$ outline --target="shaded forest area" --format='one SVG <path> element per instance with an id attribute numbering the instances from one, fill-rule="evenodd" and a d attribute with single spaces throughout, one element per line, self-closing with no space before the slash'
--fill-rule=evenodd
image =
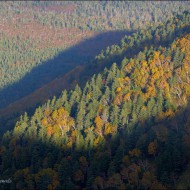
<path id="1" fill-rule="evenodd" d="M 124 35 L 129 34 L 127 31 L 111 31 L 109 32 L 101 33 L 93 37 L 80 42 L 72 47 L 65 50 L 61 52 L 50 60 L 46 61 L 40 65 L 34 68 L 20 80 L 16 83 L 13 84 L 6 87 L 0 91 L 0 100 L 1 98 L 0 109 L 15 101 L 27 95 L 46 84 L 51 82 L 53 80 L 62 76 L 77 66 L 87 64 L 103 49 L 110 45 L 114 44 L 121 40 Z M 52 92 L 49 88 L 51 96 L 52 94 L 56 95 L 56 93 Z"/>
<path id="2" fill-rule="evenodd" d="M 77 83 L 84 86 L 87 80 L 95 73 L 101 72 L 105 67 L 109 68 L 113 62 L 121 62 L 125 56 L 132 57 L 140 51 L 153 47 L 157 48 L 161 45 L 168 47 L 173 41 L 177 37 L 182 36 L 186 34 L 190 31 L 189 24 L 189 13 L 185 11 L 185 13 L 168 20 L 165 24 L 161 24 L 157 26 L 135 32 L 130 35 L 126 35 L 121 41 L 119 45 L 112 45 L 107 47 L 106 50 L 102 50 L 100 54 L 96 56 L 94 60 L 88 65 L 82 67 L 78 67 L 69 73 L 60 78 L 58 78 L 42 88 L 41 88 L 30 95 L 12 104 L 5 109 L 2 109 L 0 113 L 2 115 L 1 124 L 3 126 L 11 127 L 15 121 L 16 117 L 23 113 L 23 110 L 28 111 L 32 113 L 35 108 L 34 106 L 38 106 L 38 103 L 46 101 L 50 97 L 61 92 L 59 91 L 66 88 L 68 89 L 73 88 Z M 2 130 L 7 130 L 3 127 L 2 127 Z M 30 110 L 27 108 L 31 108 Z M 11 117 L 9 116 L 11 113 Z M 8 118 L 4 116 L 8 116 Z"/>
<path id="3" fill-rule="evenodd" d="M 190 17 L 188 11 L 167 21 L 159 26 L 146 31 L 146 35 L 144 38 L 144 31 L 124 37 L 121 41 L 120 46 L 114 45 L 107 53 L 103 52 L 95 58 L 97 67 L 106 66 L 106 60 L 110 61 L 109 58 L 111 54 L 119 60 L 119 54 L 122 59 L 113 63 L 107 68 L 92 76 L 82 88 L 77 84 L 73 90 L 64 90 L 59 98 L 55 97 L 36 109 L 31 117 L 26 113 L 20 117 L 13 129 L 4 134 L 1 142 L 0 153 L 1 163 L 0 168 L 2 177 L 10 178 L 13 183 L 5 185 L 4 188 L 42 189 L 79 189 L 83 188 L 92 189 L 167 189 L 180 188 L 185 189 L 189 188 L 189 152 L 190 144 L 189 140 L 190 130 L 189 109 L 190 87 L 190 33 L 189 29 Z M 133 55 L 128 50 L 145 47 Z M 152 46 L 146 40 L 147 36 L 154 42 Z"/>
<path id="4" fill-rule="evenodd" d="M 102 32 L 121 30 L 130 32 L 150 26 L 154 26 L 178 13 L 188 10 L 189 2 L 174 2 L 175 6 L 170 2 L 95 2 L 71 2 L 67 1 L 61 2 L 46 1 L 38 2 L 18 2 L 11 1 L 7 2 L 1 2 L 1 11 L 0 16 L 1 20 L 0 25 L 1 25 L 0 32 L 1 37 L 0 44 L 1 51 L 0 72 L 1 79 L 0 84 L 1 93 L 3 96 L 0 107 L 4 107 L 13 101 L 17 100 L 35 89 L 35 86 L 39 87 L 43 80 L 46 82 L 60 76 L 60 71 L 64 70 L 63 73 L 67 72 L 68 68 L 63 69 L 63 67 L 58 68 L 59 63 L 55 64 L 55 72 L 52 77 L 49 71 L 46 76 L 42 75 L 38 85 L 35 76 L 34 80 L 30 78 L 28 79 L 33 85 L 29 87 L 29 85 L 24 85 L 28 92 L 21 94 L 15 91 L 14 86 L 17 86 L 20 80 L 24 81 L 28 77 L 28 73 L 33 72 L 33 69 L 41 65 L 43 65 L 61 52 L 78 44 L 82 40 L 90 38 Z M 23 87 L 18 86 L 19 90 Z M 113 36 L 110 36 L 110 42 L 111 40 Z M 70 65 L 70 68 L 75 67 Z M 15 96 L 10 96 L 15 93 Z M 65 61 L 63 65 L 67 64 Z"/>
<path id="5" fill-rule="evenodd" d="M 40 35 L 41 40 L 47 39 L 47 48 L 44 43 L 36 43 L 35 38 L 31 40 L 29 36 L 7 36 L 1 31 L 1 38 L 0 48 L 5 52 L 0 54 L 3 58 L 0 63 L 7 73 L 2 90 L 8 96 L 8 82 L 13 93 L 18 92 L 17 96 L 22 98 L 22 90 L 30 91 L 28 95 L 0 111 L 1 118 L 0 149 L 0 179 L 10 179 L 11 183 L 0 183 L 1 189 L 186 189 L 190 188 L 190 103 L 190 21 L 189 2 L 91 2 L 45 2 L 32 2 L 2 2 L 0 17 L 4 23 L 15 23 L 14 27 L 20 30 L 28 22 L 36 21 L 38 27 L 42 29 Z M 72 40 L 72 36 L 79 31 L 85 35 L 66 47 L 64 43 L 55 43 L 57 39 L 49 47 L 54 31 L 56 36 L 58 30 L 64 28 L 69 34 L 68 39 Z M 52 37 L 48 40 L 42 31 L 48 28 L 52 31 L 46 34 Z M 18 75 L 14 78 L 11 69 L 14 64 Z M 25 110 L 26 112 L 18 118 L 19 113 Z M 18 64 L 12 60 L 21 60 Z M 0 76 L 5 76 L 1 69 Z M 24 49 L 26 57 L 22 55 Z M 28 12 L 29 16 L 23 17 Z M 77 20 L 77 15 L 82 20 Z M 89 34 L 88 39 L 85 30 Z M 19 16 L 14 20 L 15 15 Z M 7 17 L 2 17 L 7 13 Z"/>
<path id="6" fill-rule="evenodd" d="M 130 34 L 126 31 L 111 31 L 106 33 L 102 33 L 92 38 L 83 41 L 77 45 L 70 48 L 60 53 L 60 54 L 43 64 L 34 68 L 34 69 L 18 82 L 3 89 L 0 93 L 1 102 L 0 105 L 0 118 L 1 122 L 0 126 L 4 128 L 1 130 L 7 130 L 2 126 L 6 125 L 8 127 L 14 125 L 15 119 L 16 118 L 25 111 L 29 111 L 31 112 L 39 105 L 46 102 L 49 98 L 53 98 L 53 96 L 60 95 L 63 89 L 71 89 L 82 79 L 83 73 L 81 73 L 81 69 L 88 73 L 89 79 L 91 76 L 88 65 L 92 63 L 93 58 L 104 48 L 108 46 L 118 42 L 126 34 Z M 82 80 L 85 81 L 86 77 Z"/>
<path id="7" fill-rule="evenodd" d="M 64 147 L 58 145 L 46 139 L 28 136 L 21 137 L 21 133 L 15 131 L 14 135 L 7 134 L 3 139 L 4 145 L 10 145 L 8 150 L 4 146 L 1 147 L 1 155 L 4 154 L 1 161 L 5 167 L 0 170 L 11 167 L 10 171 L 15 172 L 14 175 L 7 170 L 7 174 L 0 175 L 3 178 L 11 179 L 12 183 L 2 185 L 3 189 L 27 188 L 46 189 L 79 189 L 83 188 L 92 189 L 123 189 L 130 188 L 145 189 L 149 188 L 156 189 L 170 189 L 175 187 L 177 189 L 185 189 L 189 187 L 188 178 L 189 180 L 189 146 L 187 133 L 181 139 L 181 130 L 184 123 L 189 124 L 188 116 L 190 112 L 189 105 L 187 108 L 178 112 L 172 119 L 168 119 L 160 120 L 151 130 L 144 126 L 140 129 L 135 129 L 132 133 L 127 135 L 125 131 L 121 130 L 115 134 L 108 134 L 106 140 L 97 144 L 93 149 L 86 146 L 86 140 L 81 139 L 76 146 L 76 148 Z M 155 173 L 155 163 L 158 164 L 158 169 Z M 167 171 L 172 171 L 169 176 Z M 166 128 L 167 124 L 171 128 Z M 188 143 L 184 147 L 184 142 Z M 179 178 L 179 173 L 182 176 Z M 184 172 L 181 174 L 182 169 Z"/>

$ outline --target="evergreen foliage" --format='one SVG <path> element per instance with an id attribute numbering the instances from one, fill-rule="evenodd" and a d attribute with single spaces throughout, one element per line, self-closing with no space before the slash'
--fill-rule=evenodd
<path id="1" fill-rule="evenodd" d="M 189 26 L 189 13 L 185 13 L 179 17 L 169 20 L 166 25 L 162 24 L 155 30 L 148 29 L 146 34 L 151 34 L 150 38 L 157 43 L 161 42 L 159 47 L 144 48 L 132 57 L 125 53 L 126 46 L 120 45 L 112 51 L 121 53 L 120 61 L 112 60 L 112 66 L 95 75 L 81 88 L 77 85 L 75 89 L 69 91 L 65 90 L 59 98 L 55 98 L 36 109 L 34 115 L 30 117 L 25 113 L 16 124 L 14 129 L 5 133 L 0 146 L 0 173 L 1 178 L 12 178 L 11 188 L 36 189 L 79 189 L 83 188 L 94 189 L 169 189 L 176 188 L 184 179 L 180 179 L 189 163 L 190 131 L 189 107 L 190 87 L 190 33 L 184 25 Z M 130 38 L 130 42 L 136 42 L 131 47 L 145 46 L 144 42 L 135 40 L 143 36 L 138 33 L 132 37 L 125 37 L 121 42 L 122 44 Z M 182 30 L 172 31 L 177 34 L 175 39 L 164 37 L 173 35 L 169 29 L 173 27 Z M 154 31 L 160 34 L 160 38 L 155 39 Z M 188 184 L 183 183 L 183 189 L 188 188 Z M 104 56 L 109 58 L 110 54 Z"/>

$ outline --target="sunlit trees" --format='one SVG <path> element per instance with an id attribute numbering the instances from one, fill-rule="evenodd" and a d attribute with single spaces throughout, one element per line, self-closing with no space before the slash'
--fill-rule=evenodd
<path id="1" fill-rule="evenodd" d="M 105 69 L 102 73 L 95 75 L 81 88 L 77 86 L 71 90 L 63 92 L 59 98 L 54 98 L 36 110 L 33 116 L 26 114 L 21 116 L 14 129 L 4 134 L 0 148 L 1 176 L 14 176 L 14 188 L 49 189 L 80 189 L 84 188 L 95 189 L 154 189 L 175 188 L 182 173 L 189 162 L 189 143 L 190 126 L 188 102 L 189 98 L 189 51 L 189 34 L 173 42 L 171 47 L 145 48 L 130 59 L 122 58 L 113 64 L 110 69 Z M 133 36 L 122 41 L 122 47 L 126 48 L 131 43 L 144 47 L 140 40 L 141 32 Z M 167 35 L 171 36 L 164 25 L 158 28 L 154 41 L 157 45 L 160 35 L 160 41 L 163 37 L 165 45 Z M 172 60 L 175 54 L 176 47 L 184 56 L 179 67 L 175 67 L 176 61 Z M 115 46 L 107 49 L 107 53 L 118 51 L 122 52 L 119 46 Z M 151 39 L 155 32 L 142 32 Z M 122 56 L 126 57 L 125 50 Z M 166 34 L 161 34 L 164 29 Z"/>

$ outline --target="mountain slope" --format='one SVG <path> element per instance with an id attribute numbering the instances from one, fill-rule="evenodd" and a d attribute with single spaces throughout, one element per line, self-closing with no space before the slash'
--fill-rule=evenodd
<path id="1" fill-rule="evenodd" d="M 78 68 L 80 68 L 79 70 L 75 69 L 71 72 L 54 80 L 52 82 L 37 90 L 33 93 L 14 103 L 10 105 L 6 108 L 1 110 L 0 112 L 4 120 L 6 119 L 5 116 L 16 118 L 14 117 L 17 116 L 12 113 L 23 113 L 25 109 L 25 111 L 30 109 L 39 103 L 42 103 L 46 100 L 54 95 L 59 95 L 63 89 L 72 87 L 71 83 L 76 84 L 77 82 L 80 86 L 84 86 L 87 80 L 95 73 L 101 72 L 105 67 L 110 68 L 113 62 L 120 62 L 126 57 L 132 57 L 136 55 L 139 51 L 143 51 L 148 48 L 154 47 L 157 48 L 161 45 L 166 47 L 170 45 L 176 37 L 181 37 L 190 32 L 190 16 L 186 11 L 184 14 L 180 15 L 168 20 L 165 24 L 161 24 L 158 26 L 150 27 L 145 30 L 141 30 L 127 35 L 121 40 L 120 44 L 116 45 L 109 46 L 102 51 L 96 58 L 86 65 Z M 91 50 L 91 51 L 86 54 L 93 55 L 92 50 L 98 52 L 96 49 L 101 47 L 101 44 L 106 43 L 110 43 L 119 38 L 120 35 L 124 35 L 126 33 L 118 32 L 111 32 L 113 33 L 103 34 L 93 40 L 89 42 L 84 42 L 84 45 L 78 46 L 80 54 L 78 57 L 77 50 L 75 56 L 79 59 L 83 59 L 80 57 L 85 55 L 84 47 L 90 48 L 91 44 L 95 44 Z M 112 40 L 109 42 L 109 36 L 112 36 Z M 72 52 L 77 48 L 73 48 Z M 114 37 L 115 34 L 118 37 Z M 102 42 L 97 42 L 100 40 Z M 75 73 L 77 73 L 75 77 Z"/>
<path id="2" fill-rule="evenodd" d="M 130 58 L 125 56 L 120 62 L 113 63 L 110 69 L 106 69 L 101 73 L 93 76 L 82 89 L 78 85 L 72 90 L 63 92 L 58 99 L 54 98 L 41 107 L 37 108 L 33 116 L 29 118 L 27 114 L 23 115 L 17 123 L 13 131 L 5 133 L 2 139 L 0 152 L 1 160 L 1 177 L 12 178 L 11 188 L 30 188 L 39 189 L 48 188 L 79 189 L 83 188 L 96 189 L 124 189 L 128 188 L 137 189 L 169 189 L 177 187 L 179 177 L 185 169 L 189 161 L 189 130 L 190 122 L 189 118 L 190 76 L 190 36 L 185 30 L 180 34 L 184 37 L 177 38 L 168 48 L 161 46 L 144 50 Z M 186 184 L 182 185 L 187 188 Z"/>
<path id="3" fill-rule="evenodd" d="M 61 63 L 55 62 L 49 65 L 49 60 L 53 58 L 58 54 L 64 50 L 78 44 L 83 40 L 94 36 L 100 32 L 104 32 L 120 30 L 131 32 L 150 26 L 152 27 L 169 18 L 171 18 L 176 14 L 189 9 L 189 2 L 113 2 L 100 1 L 94 2 L 55 2 L 53 1 L 25 2 L 6 1 L 1 3 L 0 10 L 0 57 L 0 74 L 1 78 L 0 83 L 0 108 L 3 108 L 9 104 L 20 99 L 53 80 L 73 68 L 72 63 L 68 63 L 63 58 Z M 38 73 L 34 72 L 39 67 L 44 69 Z M 47 68 L 52 68 L 50 73 Z M 24 82 L 23 86 L 17 85 Z M 78 66 L 78 61 L 74 65 Z M 45 75 L 43 73 L 47 71 Z M 42 71 L 43 75 L 40 75 Z"/>

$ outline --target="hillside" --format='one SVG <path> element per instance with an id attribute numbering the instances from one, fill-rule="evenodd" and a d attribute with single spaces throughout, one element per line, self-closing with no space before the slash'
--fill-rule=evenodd
<path id="1" fill-rule="evenodd" d="M 59 98 L 55 97 L 36 109 L 34 114 L 30 117 L 25 113 L 16 124 L 13 130 L 7 132 L 3 135 L 0 152 L 1 162 L 0 168 L 1 178 L 12 179 L 12 184 L 4 184 L 3 188 L 34 189 L 80 189 L 84 188 L 91 189 L 172 189 L 177 188 L 188 189 L 189 185 L 186 180 L 189 176 L 189 153 L 190 144 L 189 140 L 190 124 L 189 116 L 190 110 L 189 104 L 190 92 L 190 32 L 189 28 L 190 14 L 186 12 L 148 30 L 142 30 L 122 39 L 120 45 L 108 48 L 106 54 L 103 50 L 95 59 L 89 70 L 82 70 L 79 78 L 82 86 L 77 85 L 73 90 L 64 90 Z M 96 70 L 97 74 L 90 77 Z M 85 78 L 89 79 L 84 84 Z M 94 72 L 93 68 L 97 68 Z"/>
<path id="2" fill-rule="evenodd" d="M 158 48 L 160 45 L 168 47 L 176 37 L 181 37 L 190 32 L 190 27 L 189 23 L 190 17 L 187 12 L 170 19 L 164 24 L 152 27 L 148 27 L 139 31 L 126 35 L 122 39 L 117 45 L 112 42 L 119 40 L 126 32 L 111 32 L 100 34 L 94 38 L 87 40 L 63 53 L 47 63 L 48 67 L 45 66 L 34 71 L 35 75 L 32 73 L 18 84 L 12 87 L 14 93 L 19 89 L 25 89 L 25 91 L 30 90 L 35 87 L 34 80 L 38 81 L 43 79 L 47 73 L 51 73 L 52 68 L 51 66 L 52 62 L 54 70 L 60 71 L 60 64 L 62 59 L 67 60 L 70 66 L 76 61 L 82 63 L 87 56 L 87 63 L 77 67 L 64 75 L 60 76 L 39 88 L 32 93 L 11 104 L 4 109 L 0 109 L 1 121 L 1 126 L 6 125 L 8 129 L 8 125 L 12 126 L 12 122 L 15 122 L 15 117 L 27 111 L 31 112 L 32 108 L 34 109 L 36 105 L 46 102 L 49 98 L 53 98 L 54 95 L 59 95 L 63 89 L 73 89 L 77 82 L 81 86 L 85 85 L 86 81 L 92 77 L 94 73 L 100 73 L 105 67 L 110 68 L 113 62 L 121 62 L 126 56 L 131 57 L 137 54 L 137 53 L 153 46 Z M 12 99 L 9 95 L 9 89 L 2 90 L 2 101 L 3 99 L 3 95 L 6 94 L 6 98 Z M 100 48 L 104 48 L 99 55 L 96 56 L 94 60 L 89 58 L 100 52 Z M 74 55 L 74 58 L 70 57 L 70 53 Z M 110 46 L 106 47 L 107 44 L 113 44 Z M 13 97 L 17 98 L 16 93 Z M 23 93 L 20 90 L 18 94 Z M 10 118 L 14 120 L 11 122 Z M 32 78 L 33 80 L 27 80 Z"/>
<path id="3" fill-rule="evenodd" d="M 148 26 L 152 27 L 159 24 L 165 20 L 171 18 L 175 15 L 189 9 L 190 2 L 112 2 L 95 2 L 72 2 L 66 1 L 62 2 L 46 1 L 23 1 L 19 2 L 15 1 L 1 2 L 0 13 L 0 74 L 1 78 L 0 83 L 0 108 L 4 108 L 10 104 L 28 95 L 59 77 L 63 77 L 68 72 L 89 60 L 99 53 L 96 49 L 95 45 L 92 54 L 83 56 L 78 59 L 72 59 L 71 63 L 69 58 L 74 58 L 76 51 L 78 55 L 84 53 L 85 46 L 74 50 L 73 46 L 77 46 L 87 39 L 96 39 L 97 35 L 113 31 L 123 31 L 123 33 L 128 34 Z M 110 35 L 107 41 L 97 40 L 102 43 L 96 48 L 100 50 L 107 46 L 115 43 L 114 36 Z M 67 59 L 60 58 L 58 62 L 56 57 L 63 53 Z M 72 50 L 66 56 L 64 53 L 68 49 Z"/>

